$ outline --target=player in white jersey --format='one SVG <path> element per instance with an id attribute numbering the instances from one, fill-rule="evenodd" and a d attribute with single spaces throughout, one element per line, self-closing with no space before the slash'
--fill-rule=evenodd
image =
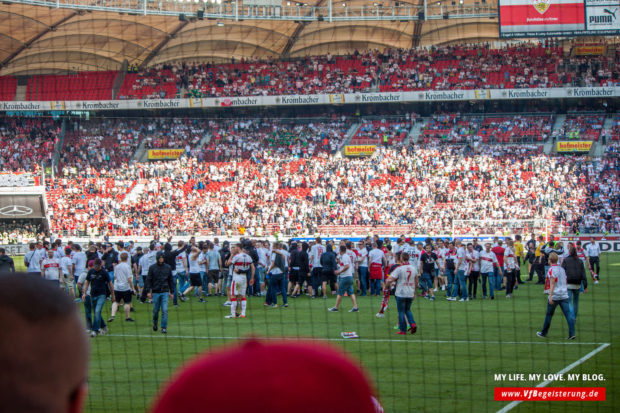
<path id="1" fill-rule="evenodd" d="M 436 269 L 437 273 L 434 281 L 435 292 L 440 287 L 442 291 L 445 291 L 447 283 L 447 277 L 445 274 L 445 260 L 448 249 L 444 247 L 444 243 L 442 239 L 437 239 L 436 244 L 435 251 L 434 251 L 438 258 L 436 262 Z"/>
<path id="2" fill-rule="evenodd" d="M 41 270 L 41 275 L 44 279 L 55 282 L 62 286 L 62 272 L 59 259 L 55 258 L 55 252 L 52 250 L 47 250 L 47 258 L 43 259 L 40 264 Z"/>
<path id="3" fill-rule="evenodd" d="M 177 245 L 177 249 L 175 259 L 175 269 L 172 276 L 176 277 L 175 282 L 175 287 L 177 290 L 177 292 L 184 292 L 189 286 L 188 263 L 187 254 L 185 250 L 185 246 L 184 241 L 179 241 Z M 178 294 L 182 302 L 186 299 L 182 295 L 182 294 Z"/>
<path id="4" fill-rule="evenodd" d="M 130 316 L 131 302 L 134 288 L 133 283 L 132 270 L 128 262 L 129 256 L 128 252 L 123 251 L 119 255 L 120 263 L 115 266 L 114 271 L 115 274 L 113 283 L 115 300 L 112 305 L 111 311 L 111 315 L 107 322 L 113 322 L 121 301 L 123 301 L 125 317 L 126 322 L 135 322 Z"/>
<path id="5" fill-rule="evenodd" d="M 490 298 L 494 301 L 494 291 L 499 289 L 501 284 L 500 279 L 495 277 L 494 267 L 498 268 L 499 272 L 499 276 L 503 276 L 503 273 L 496 256 L 491 250 L 491 243 L 485 243 L 485 249 L 479 253 L 480 263 L 480 271 L 482 278 L 483 299 L 487 297 L 487 278 L 489 284 Z"/>
<path id="6" fill-rule="evenodd" d="M 401 262 L 407 263 L 396 268 L 389 276 L 386 283 L 386 289 L 389 289 L 392 284 L 396 283 L 395 297 L 397 303 L 399 327 L 398 334 L 404 335 L 407 331 L 407 321 L 410 326 L 409 331 L 413 334 L 418 330 L 411 310 L 411 306 L 415 297 L 415 289 L 418 282 L 418 272 L 417 268 L 409 264 L 409 256 L 407 252 L 401 252 Z"/>
<path id="7" fill-rule="evenodd" d="M 321 278 L 322 276 L 322 266 L 320 260 L 322 254 L 326 252 L 326 247 L 322 245 L 322 241 L 320 237 L 317 237 L 314 245 L 310 249 L 309 257 L 310 265 L 312 269 L 312 287 L 308 289 L 311 297 L 315 298 L 318 293 L 318 289 L 322 282 Z"/>
<path id="8" fill-rule="evenodd" d="M 369 252 L 368 256 L 370 280 L 371 286 L 370 290 L 372 291 L 369 294 L 379 296 L 383 287 L 384 269 L 387 265 L 386 257 L 382 249 L 383 244 L 381 240 L 377 240 L 374 245 L 374 248 Z"/>
<path id="9" fill-rule="evenodd" d="M 456 297 L 460 289 L 460 297 L 459 301 L 469 301 L 466 281 L 467 273 L 469 270 L 469 264 L 466 258 L 466 251 L 460 239 L 455 239 L 455 245 L 456 251 L 455 264 L 456 276 L 450 296 L 447 300 L 452 301 L 456 301 Z"/>
<path id="10" fill-rule="evenodd" d="M 599 280 L 600 272 L 600 256 L 601 252 L 600 248 L 596 243 L 594 237 L 591 237 L 590 243 L 585 248 L 591 272 L 592 272 L 594 280 L 594 284 L 598 284 Z"/>
<path id="11" fill-rule="evenodd" d="M 71 257 L 72 253 L 71 248 L 66 248 L 63 256 L 60 260 L 63 282 L 64 289 L 75 299 L 75 290 L 73 284 L 74 280 L 73 273 L 73 261 Z"/>
<path id="12" fill-rule="evenodd" d="M 358 271 L 360 283 L 361 296 L 366 296 L 369 285 L 368 272 L 368 251 L 366 247 L 365 242 L 361 241 L 358 244 L 357 254 L 358 260 Z"/>
<path id="13" fill-rule="evenodd" d="M 504 281 L 506 288 L 506 298 L 511 298 L 513 290 L 516 284 L 518 279 L 517 275 L 519 270 L 520 270 L 517 261 L 514 249 L 514 241 L 510 238 L 506 238 L 506 247 L 504 253 Z"/>
<path id="14" fill-rule="evenodd" d="M 191 249 L 188 260 L 189 276 L 190 284 L 187 288 L 180 296 L 180 297 L 183 302 L 186 298 L 187 294 L 191 293 L 195 288 L 198 292 L 199 302 L 204 302 L 203 295 L 202 284 L 203 286 L 202 277 L 200 271 L 201 271 L 200 260 L 202 255 L 201 250 L 194 246 Z"/>
<path id="15" fill-rule="evenodd" d="M 339 249 L 338 264 L 338 269 L 333 272 L 338 276 L 338 291 L 335 306 L 327 310 L 331 312 L 335 312 L 339 311 L 339 306 L 344 295 L 348 294 L 352 301 L 353 307 L 349 312 L 359 312 L 354 289 L 353 274 L 354 263 L 351 259 L 348 253 L 346 245 L 340 245 Z"/>
<path id="16" fill-rule="evenodd" d="M 546 337 L 549 329 L 552 317 L 557 306 L 560 305 L 568 324 L 569 331 L 567 340 L 575 340 L 575 320 L 574 315 L 569 303 L 569 296 L 567 286 L 567 276 L 564 268 L 558 265 L 558 255 L 553 251 L 549 256 L 550 267 L 547 273 L 545 285 L 545 292 L 549 294 L 546 316 L 542 330 L 536 333 L 538 337 L 542 338 Z"/>
<path id="17" fill-rule="evenodd" d="M 244 252 L 242 252 L 242 244 L 236 244 L 232 247 L 231 254 L 228 265 L 232 266 L 233 275 L 231 289 L 231 315 L 224 317 L 233 319 L 237 317 L 237 300 L 240 299 L 241 303 L 241 312 L 239 316 L 242 318 L 246 318 L 246 311 L 247 303 L 246 299 L 247 281 L 247 274 L 251 274 L 249 284 L 254 286 L 255 278 L 255 268 L 252 260 L 250 256 Z"/>
<path id="18" fill-rule="evenodd" d="M 353 243 L 349 241 L 346 242 L 347 254 L 351 261 L 352 265 L 352 270 L 355 282 L 355 289 L 356 293 L 359 289 L 360 285 L 360 283 L 358 275 L 358 258 L 356 253 L 357 252 L 353 250 Z"/>
<path id="19" fill-rule="evenodd" d="M 470 265 L 468 280 L 468 294 L 471 299 L 476 299 L 478 279 L 480 275 L 479 256 L 479 252 L 474 249 L 474 245 L 470 243 L 467 246 L 467 250 L 466 257 Z"/>

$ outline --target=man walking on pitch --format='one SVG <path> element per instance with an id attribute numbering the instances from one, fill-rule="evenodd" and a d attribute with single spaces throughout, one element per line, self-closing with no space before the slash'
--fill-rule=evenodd
<path id="1" fill-rule="evenodd" d="M 408 263 L 409 259 L 409 254 L 405 252 L 401 254 L 401 260 L 404 264 L 395 269 L 390 275 L 386 283 L 386 289 L 389 289 L 393 283 L 396 283 L 395 297 L 397 304 L 399 327 L 398 334 L 405 335 L 407 331 L 407 321 L 410 326 L 409 331 L 413 334 L 418 330 L 412 313 L 411 308 L 415 295 L 415 287 L 418 282 L 418 272 L 416 268 Z"/>
<path id="2" fill-rule="evenodd" d="M 558 264 L 558 255 L 553 251 L 549 256 L 549 262 L 551 266 L 547 274 L 546 285 L 546 291 L 548 286 L 549 293 L 547 311 L 543 327 L 541 331 L 537 332 L 537 336 L 543 338 L 547 336 L 551 321 L 556 308 L 559 304 L 567 321 L 569 331 L 568 340 L 575 340 L 575 323 L 573 313 L 569 303 L 569 296 L 567 288 L 567 278 L 565 270 Z"/>
<path id="3" fill-rule="evenodd" d="M 337 281 L 338 288 L 335 306 L 329 309 L 330 312 L 337 312 L 343 296 L 347 294 L 350 296 L 354 307 L 348 312 L 358 312 L 359 310 L 357 304 L 356 297 L 354 293 L 353 272 L 353 263 L 350 257 L 347 253 L 347 249 L 346 245 L 341 245 L 340 250 L 338 268 L 334 273 L 338 276 L 338 283 Z"/>
<path id="4" fill-rule="evenodd" d="M 133 292 L 134 288 L 132 278 L 132 270 L 128 263 L 129 254 L 124 251 L 120 253 L 120 263 L 114 267 L 114 295 L 116 299 L 112 304 L 111 315 L 107 322 L 112 322 L 114 319 L 121 301 L 123 301 L 124 307 L 125 319 L 127 322 L 131 322 L 135 321 L 130 317 L 130 310 Z"/>
<path id="5" fill-rule="evenodd" d="M 157 331 L 158 327 L 158 319 L 160 308 L 162 315 L 161 326 L 163 335 L 167 333 L 168 311 L 168 305 L 169 299 L 173 298 L 174 285 L 171 267 L 164 262 L 164 256 L 163 252 L 158 252 L 156 256 L 156 263 L 149 267 L 145 283 L 145 287 L 149 300 L 152 300 L 153 306 L 152 318 L 153 324 L 153 331 Z"/>
<path id="6" fill-rule="evenodd" d="M 600 272 L 600 256 L 601 252 L 600 248 L 596 243 L 594 237 L 591 237 L 591 241 L 586 247 L 586 252 L 588 259 L 590 269 L 593 275 L 594 280 L 594 284 L 598 284 L 599 280 Z"/>

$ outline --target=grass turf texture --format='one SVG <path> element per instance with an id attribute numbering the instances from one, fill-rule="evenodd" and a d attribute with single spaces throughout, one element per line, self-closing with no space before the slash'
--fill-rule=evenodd
<path id="1" fill-rule="evenodd" d="M 546 309 L 546 297 L 541 286 L 528 283 L 516 290 L 513 299 L 506 299 L 503 290 L 494 301 L 481 299 L 482 293 L 479 285 L 477 300 L 469 302 L 446 302 L 444 292 L 438 291 L 436 303 L 417 297 L 412 307 L 419 331 L 413 336 L 399 336 L 393 328 L 396 323 L 397 315 L 393 296 L 384 319 L 375 318 L 381 302 L 381 297 L 358 297 L 361 313 L 347 313 L 351 306 L 350 299 L 345 298 L 339 314 L 326 312 L 336 298 L 310 300 L 305 296 L 289 300 L 289 308 L 264 308 L 264 298 L 252 297 L 248 299 L 248 319 L 224 320 L 230 309 L 221 305 L 225 299 L 210 297 L 207 303 L 199 303 L 195 297 L 175 309 L 170 302 L 168 336 L 151 330 L 151 305 L 135 303 L 134 323 L 126 323 L 121 311 L 109 326 L 109 335 L 92 339 L 89 385 L 90 392 L 86 408 L 89 412 L 139 412 L 147 410 L 160 385 L 180 366 L 194 355 L 222 346 L 231 346 L 250 336 L 326 339 L 358 359 L 374 381 L 386 412 L 426 411 L 430 412 L 497 411 L 510 403 L 493 401 L 493 387 L 517 387 L 534 386 L 543 380 L 528 381 L 528 373 L 554 374 L 606 343 L 612 344 L 569 372 L 573 373 L 604 374 L 605 381 L 552 382 L 546 387 L 606 387 L 606 402 L 524 402 L 513 408 L 513 412 L 564 412 L 585 411 L 614 412 L 620 410 L 620 357 L 616 350 L 620 345 L 620 324 L 615 318 L 620 311 L 620 287 L 617 282 L 620 271 L 620 254 L 604 254 L 602 258 L 602 282 L 595 286 L 590 279 L 588 293 L 580 296 L 576 341 L 566 341 L 568 327 L 558 307 L 547 339 L 539 339 L 535 334 L 542 326 Z M 524 373 L 526 381 L 495 381 L 497 373 Z M 356 331 L 361 339 L 342 340 L 339 334 L 344 331 Z M 108 301 L 102 315 L 107 319 L 110 309 Z"/>

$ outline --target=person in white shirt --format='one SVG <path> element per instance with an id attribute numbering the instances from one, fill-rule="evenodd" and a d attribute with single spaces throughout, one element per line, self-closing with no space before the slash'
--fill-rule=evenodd
<path id="1" fill-rule="evenodd" d="M 312 270 L 312 288 L 314 295 L 311 297 L 317 297 L 319 287 L 322 283 L 322 266 L 320 260 L 322 254 L 326 251 L 326 247 L 322 245 L 322 241 L 320 237 L 317 237 L 314 245 L 310 249 L 309 257 L 310 263 Z"/>
<path id="2" fill-rule="evenodd" d="M 247 305 L 246 296 L 248 278 L 247 274 L 250 274 L 250 285 L 255 284 L 255 268 L 251 257 L 242 250 L 242 244 L 236 244 L 232 247 L 231 256 L 227 264 L 232 269 L 233 277 L 231 287 L 231 314 L 224 317 L 228 319 L 233 319 L 238 317 L 236 312 L 237 308 L 237 300 L 241 300 L 241 312 L 239 315 L 240 318 L 245 318 Z"/>
<path id="3" fill-rule="evenodd" d="M 466 251 L 461 242 L 460 239 L 455 240 L 456 252 L 456 279 L 450 295 L 449 301 L 456 301 L 456 297 L 459 290 L 460 290 L 460 297 L 459 301 L 469 301 L 466 279 L 469 269 L 469 263 L 466 258 Z"/>
<path id="4" fill-rule="evenodd" d="M 467 246 L 467 250 L 466 257 L 470 264 L 470 268 L 468 280 L 468 294 L 472 299 L 476 299 L 478 279 L 480 275 L 480 269 L 479 262 L 480 256 L 478 251 L 474 249 L 474 245 L 470 243 Z"/>
<path id="5" fill-rule="evenodd" d="M 569 297 L 567 285 L 567 277 L 564 268 L 558 265 L 559 257 L 554 251 L 549 256 L 550 269 L 547 274 L 546 285 L 549 295 L 546 315 L 542 330 L 536 333 L 538 337 L 543 338 L 547 336 L 551 321 L 556 308 L 559 304 L 567 321 L 569 332 L 567 340 L 575 340 L 575 321 L 573 313 L 569 303 Z"/>
<path id="6" fill-rule="evenodd" d="M 601 252 L 600 248 L 596 243 L 594 237 L 591 237 L 590 243 L 585 248 L 590 268 L 594 275 L 594 284 L 598 284 L 600 277 L 600 256 Z"/>
<path id="7" fill-rule="evenodd" d="M 185 251 L 185 245 L 184 241 L 178 241 L 176 254 L 175 259 L 175 270 L 173 271 L 173 275 L 178 281 L 178 288 L 177 292 L 184 292 L 188 288 L 189 284 L 188 265 L 187 254 Z M 183 297 L 182 301 L 185 299 Z"/>
<path id="8" fill-rule="evenodd" d="M 368 250 L 364 241 L 360 241 L 358 244 L 357 257 L 358 255 L 357 263 L 358 261 L 358 273 L 360 282 L 361 296 L 366 296 L 369 285 L 368 272 Z"/>
<path id="9" fill-rule="evenodd" d="M 266 304 L 274 308 L 277 308 L 277 290 L 281 292 L 283 300 L 283 307 L 288 307 L 286 281 L 286 272 L 288 264 L 287 252 L 282 244 L 276 242 L 273 246 L 273 250 L 270 257 L 271 264 L 268 271 L 269 281 L 266 300 Z"/>
<path id="10" fill-rule="evenodd" d="M 504 253 L 504 283 L 506 287 L 506 298 L 511 298 L 512 296 L 513 290 L 518 281 L 518 276 L 517 276 L 519 269 L 517 262 L 516 256 L 514 250 L 514 241 L 510 238 L 506 238 L 506 247 Z"/>
<path id="11" fill-rule="evenodd" d="M 338 269 L 334 272 L 338 277 L 338 288 L 335 306 L 329 309 L 330 312 L 337 312 L 343 296 L 348 293 L 352 301 L 353 307 L 349 312 L 358 312 L 359 310 L 356 299 L 354 288 L 354 282 L 353 273 L 354 265 L 347 251 L 346 245 L 341 245 L 339 249 L 338 264 Z"/>
<path id="12" fill-rule="evenodd" d="M 379 296 L 382 292 L 384 273 L 384 269 L 387 265 L 387 261 L 384 253 L 382 249 L 383 244 L 381 240 L 377 240 L 374 244 L 374 248 L 368 253 L 369 271 L 371 287 L 371 296 L 374 295 Z"/>
<path id="13" fill-rule="evenodd" d="M 486 242 L 485 248 L 479 255 L 480 271 L 482 278 L 483 299 L 487 297 L 487 279 L 488 279 L 490 298 L 494 301 L 494 291 L 499 289 L 501 285 L 500 278 L 495 277 L 494 268 L 498 268 L 499 273 L 499 277 L 503 277 L 503 272 L 499 265 L 496 254 L 491 251 L 491 244 Z"/>
<path id="14" fill-rule="evenodd" d="M 149 268 L 156 263 L 156 248 L 155 244 L 151 244 L 148 252 L 145 252 L 139 261 L 139 268 L 143 282 L 145 282 L 147 277 Z M 140 300 L 142 303 L 146 302 L 147 297 L 147 293 L 146 288 L 143 288 L 140 296 Z"/>
<path id="15" fill-rule="evenodd" d="M 41 276 L 46 280 L 52 281 L 56 283 L 60 286 L 62 286 L 62 271 L 60 265 L 60 260 L 54 257 L 56 253 L 52 250 L 47 250 L 47 258 L 43 259 L 40 264 L 41 270 Z"/>
<path id="16" fill-rule="evenodd" d="M 125 318 L 126 322 L 135 322 L 130 316 L 131 304 L 134 287 L 132 277 L 132 271 L 128 261 L 129 256 L 127 252 L 121 252 L 119 256 L 121 262 L 114 267 L 114 294 L 115 300 L 112 305 L 111 311 L 111 315 L 107 322 L 113 322 L 121 301 L 123 301 L 124 305 Z"/>
<path id="17" fill-rule="evenodd" d="M 190 253 L 188 260 L 189 266 L 189 272 L 190 284 L 185 291 L 180 294 L 180 299 L 185 302 L 186 298 L 186 295 L 193 291 L 195 289 L 197 289 L 199 300 L 199 302 L 204 302 L 203 295 L 202 285 L 201 268 L 200 266 L 201 252 L 197 247 L 193 246 Z"/>
<path id="18" fill-rule="evenodd" d="M 409 331 L 413 334 L 418 330 L 411 310 L 411 306 L 415 297 L 415 289 L 418 282 L 418 272 L 417 268 L 409 264 L 409 254 L 403 251 L 400 262 L 404 264 L 396 268 L 389 276 L 386 283 L 386 289 L 390 288 L 392 284 L 396 283 L 395 296 L 397 304 L 399 327 L 398 334 L 405 335 L 407 332 L 407 321 L 410 326 Z"/>
<path id="19" fill-rule="evenodd" d="M 445 247 L 444 241 L 441 239 L 437 239 L 436 255 L 439 257 L 436 264 L 438 272 L 436 279 L 436 282 L 441 286 L 441 290 L 445 291 L 448 284 L 447 276 L 445 270 L 445 260 L 449 249 Z"/>
<path id="20" fill-rule="evenodd" d="M 40 263 L 43 258 L 41 255 L 39 247 L 34 243 L 29 244 L 30 251 L 24 255 L 24 263 L 27 268 L 27 273 L 33 275 L 41 275 L 41 270 Z"/>
<path id="21" fill-rule="evenodd" d="M 71 254 L 71 248 L 66 248 L 62 258 L 60 260 L 63 282 L 62 280 L 62 284 L 65 290 L 75 299 L 75 295 L 73 271 L 73 262 L 70 256 Z"/>

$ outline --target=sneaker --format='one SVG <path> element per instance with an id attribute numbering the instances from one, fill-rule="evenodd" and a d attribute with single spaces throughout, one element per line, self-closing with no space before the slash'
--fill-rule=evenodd
<path id="1" fill-rule="evenodd" d="M 166 334 L 167 333 L 167 329 L 166 328 L 162 328 L 161 332 L 163 333 L 161 334 Z"/>
<path id="2" fill-rule="evenodd" d="M 456 297 L 447 297 L 446 300 L 451 301 L 457 301 Z"/>
<path id="3" fill-rule="evenodd" d="M 282 307 L 287 308 L 288 306 L 288 304 L 283 304 Z"/>
<path id="4" fill-rule="evenodd" d="M 414 323 L 413 325 L 412 323 L 409 330 L 411 334 L 415 334 L 417 330 L 417 325 Z"/>
<path id="5" fill-rule="evenodd" d="M 399 330 L 397 333 L 399 335 L 405 335 L 408 333 L 404 332 L 403 332 Z"/>
<path id="6" fill-rule="evenodd" d="M 596 280 L 595 279 L 594 284 L 599 284 L 599 282 L 600 281 Z"/>
<path id="7" fill-rule="evenodd" d="M 101 328 L 98 332 L 98 335 L 105 335 L 107 331 L 108 330 L 102 329 Z"/>
<path id="8" fill-rule="evenodd" d="M 229 315 L 225 316 L 225 319 L 235 319 L 236 317 L 236 315 Z"/>
<path id="9" fill-rule="evenodd" d="M 432 296 L 428 299 L 431 301 L 435 301 L 435 297 L 433 296 Z"/>
<path id="10" fill-rule="evenodd" d="M 424 295 L 424 298 L 428 300 L 432 299 L 430 298 L 432 297 L 428 295 Z"/>
<path id="11" fill-rule="evenodd" d="M 488 298 L 487 297 L 486 295 L 485 295 L 484 294 L 482 298 L 483 300 Z"/>
<path id="12" fill-rule="evenodd" d="M 128 318 L 126 318 L 125 321 L 128 322 L 135 322 L 135 320 L 130 317 Z"/>
<path id="13" fill-rule="evenodd" d="M 130 312 L 135 312 L 135 311 L 134 307 L 131 307 L 130 310 Z"/>
<path id="14" fill-rule="evenodd" d="M 327 299 L 327 296 L 325 295 L 322 296 L 323 299 Z"/>
<path id="15" fill-rule="evenodd" d="M 174 307 L 178 308 L 180 306 L 177 304 L 173 304 Z"/>
<path id="16" fill-rule="evenodd" d="M 112 316 L 108 318 L 107 322 L 113 322 L 115 318 L 116 317 Z"/>
<path id="17" fill-rule="evenodd" d="M 200 299 L 199 297 L 199 302 L 202 303 L 206 302 L 206 300 L 205 300 L 201 297 Z"/>
<path id="18" fill-rule="evenodd" d="M 229 301 L 227 301 L 223 303 L 223 306 L 231 306 L 231 302 Z"/>
<path id="19" fill-rule="evenodd" d="M 493 296 L 491 296 L 490 299 L 493 300 L 496 298 Z"/>
<path id="20" fill-rule="evenodd" d="M 540 331 L 536 333 L 537 336 L 541 338 L 546 338 L 546 335 L 545 335 L 541 332 Z"/>
<path id="21" fill-rule="evenodd" d="M 385 316 L 385 314 L 380 312 L 376 314 L 376 317 L 379 318 L 384 318 Z"/>
<path id="22" fill-rule="evenodd" d="M 466 299 L 462 298 L 457 301 L 462 302 L 468 301 Z"/>
<path id="23" fill-rule="evenodd" d="M 278 308 L 278 305 L 277 304 L 273 304 L 272 303 L 271 308 Z"/>
<path id="24" fill-rule="evenodd" d="M 512 294 L 507 294 L 506 297 L 508 299 L 512 298 Z"/>
<path id="25" fill-rule="evenodd" d="M 243 314 L 238 317 L 241 318 L 245 319 L 246 317 L 246 315 L 243 315 Z"/>
<path id="26" fill-rule="evenodd" d="M 327 310 L 330 312 L 338 312 L 338 309 L 334 307 L 330 308 Z"/>
<path id="27" fill-rule="evenodd" d="M 392 328 L 395 330 L 399 330 L 399 325 L 397 324 Z"/>
<path id="28" fill-rule="evenodd" d="M 158 329 L 157 324 L 153 324 L 153 331 L 157 331 Z"/>
<path id="29" fill-rule="evenodd" d="M 351 312 L 359 312 L 359 308 L 355 307 L 350 310 L 348 311 Z"/>
<path id="30" fill-rule="evenodd" d="M 433 292 L 437 292 L 438 290 L 439 289 L 435 288 L 434 287 Z"/>
<path id="31" fill-rule="evenodd" d="M 91 331 L 90 336 L 90 337 L 95 338 L 97 335 L 98 334 L 94 331 Z"/>
<path id="32" fill-rule="evenodd" d="M 441 291 L 445 291 L 446 289 L 445 285 L 444 287 L 443 285 L 441 288 Z"/>
<path id="33" fill-rule="evenodd" d="M 567 340 L 575 340 L 576 338 L 576 336 L 574 335 L 567 337 Z"/>

